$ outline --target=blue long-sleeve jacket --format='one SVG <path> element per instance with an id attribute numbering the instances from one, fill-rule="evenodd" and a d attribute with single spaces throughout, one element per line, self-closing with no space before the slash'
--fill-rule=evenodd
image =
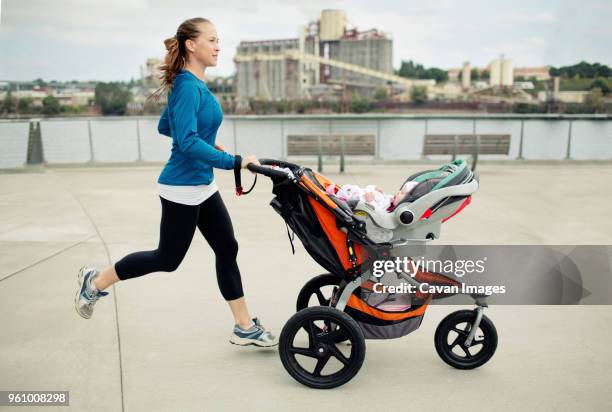
<path id="1" fill-rule="evenodd" d="M 159 120 L 158 129 L 159 133 L 173 138 L 171 155 L 158 179 L 159 183 L 170 185 L 189 185 L 210 184 L 214 178 L 212 168 L 233 169 L 240 158 L 214 148 L 217 131 L 223 119 L 223 113 L 217 100 L 202 81 L 190 72 L 186 70 L 182 70 L 175 78 L 172 90 L 168 97 L 168 103 Z"/>

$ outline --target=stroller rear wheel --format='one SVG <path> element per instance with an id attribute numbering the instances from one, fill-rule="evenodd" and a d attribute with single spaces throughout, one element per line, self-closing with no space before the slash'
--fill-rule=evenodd
<path id="1" fill-rule="evenodd" d="M 458 369 L 474 369 L 484 364 L 492 357 L 496 350 L 498 337 L 497 332 L 495 327 L 489 318 L 483 315 L 471 345 L 467 346 L 465 343 L 476 316 L 476 311 L 472 310 L 460 310 L 450 314 L 441 321 L 436 330 L 434 339 L 436 350 L 444 362 Z"/>
<path id="2" fill-rule="evenodd" d="M 303 309 L 291 317 L 282 330 L 279 340 L 279 354 L 283 365 L 290 375 L 299 382 L 307 386 L 319 389 L 328 389 L 343 385 L 355 376 L 361 367 L 365 356 L 365 341 L 362 331 L 355 321 L 345 313 L 330 307 L 317 306 Z M 337 344 L 338 339 L 350 341 L 350 346 Z"/>

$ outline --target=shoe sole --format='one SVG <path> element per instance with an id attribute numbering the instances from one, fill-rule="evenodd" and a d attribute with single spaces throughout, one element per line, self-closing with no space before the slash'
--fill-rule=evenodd
<path id="1" fill-rule="evenodd" d="M 92 317 L 90 316 L 88 317 L 83 314 L 79 311 L 79 303 L 80 295 L 83 284 L 84 275 L 83 274 L 85 267 L 83 267 L 79 269 L 77 276 L 77 282 L 78 286 L 77 291 L 75 298 L 75 309 L 78 315 L 85 319 L 89 319 Z"/>
<path id="2" fill-rule="evenodd" d="M 270 343 L 266 343 L 259 341 L 251 339 L 235 337 L 231 337 L 229 341 L 232 344 L 240 346 L 247 346 L 252 345 L 260 347 L 270 347 L 277 346 L 278 344 L 278 340 L 275 341 Z"/>

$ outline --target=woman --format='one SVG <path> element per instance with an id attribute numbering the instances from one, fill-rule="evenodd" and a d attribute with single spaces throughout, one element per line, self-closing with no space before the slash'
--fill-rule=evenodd
<path id="1" fill-rule="evenodd" d="M 244 299 L 240 274 L 236 260 L 238 246 L 229 215 L 215 184 L 212 168 L 229 169 L 245 168 L 249 163 L 260 164 L 253 154 L 243 159 L 238 155 L 231 155 L 220 145 L 215 144 L 216 134 L 223 115 L 220 105 L 203 81 L 206 67 L 216 66 L 219 50 L 218 37 L 214 25 L 204 18 L 193 18 L 179 25 L 176 36 L 165 41 L 167 52 L 162 68 L 162 86 L 155 94 L 168 93 L 168 103 L 159 121 L 158 131 L 173 138 L 171 156 L 157 180 L 162 209 L 159 247 L 155 250 L 132 253 L 100 272 L 94 268 L 84 267 L 78 272 L 79 286 L 75 302 L 77 313 L 87 319 L 91 318 L 96 300 L 109 293 L 103 291 L 116 282 L 160 271 L 170 272 L 176 270 L 186 254 L 197 227 L 215 252 L 217 280 L 221 293 L 229 305 L 236 322 L 229 342 L 241 345 L 273 346 L 277 344 L 276 338 L 265 330 L 257 318 L 251 318 Z"/>

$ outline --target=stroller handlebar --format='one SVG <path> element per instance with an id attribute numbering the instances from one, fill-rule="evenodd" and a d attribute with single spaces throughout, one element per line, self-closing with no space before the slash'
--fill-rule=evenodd
<path id="1" fill-rule="evenodd" d="M 259 161 L 261 165 L 270 166 L 278 166 L 282 168 L 288 168 L 292 170 L 297 170 L 301 168 L 302 166 L 292 163 L 280 160 L 263 158 L 265 159 L 259 159 Z"/>
<path id="2" fill-rule="evenodd" d="M 283 179 L 288 177 L 287 173 L 282 171 L 273 169 L 265 166 L 277 166 L 281 168 L 287 168 L 294 172 L 301 168 L 301 166 L 296 164 L 280 160 L 263 158 L 265 159 L 259 159 L 260 166 L 252 164 L 247 165 L 247 168 L 251 171 L 257 173 L 262 174 L 271 178 L 276 178 Z"/>
<path id="3" fill-rule="evenodd" d="M 269 167 L 261 166 L 253 164 L 248 164 L 247 169 L 255 173 L 261 174 L 271 178 L 275 178 L 284 179 L 289 177 L 285 172 L 273 169 Z"/>

